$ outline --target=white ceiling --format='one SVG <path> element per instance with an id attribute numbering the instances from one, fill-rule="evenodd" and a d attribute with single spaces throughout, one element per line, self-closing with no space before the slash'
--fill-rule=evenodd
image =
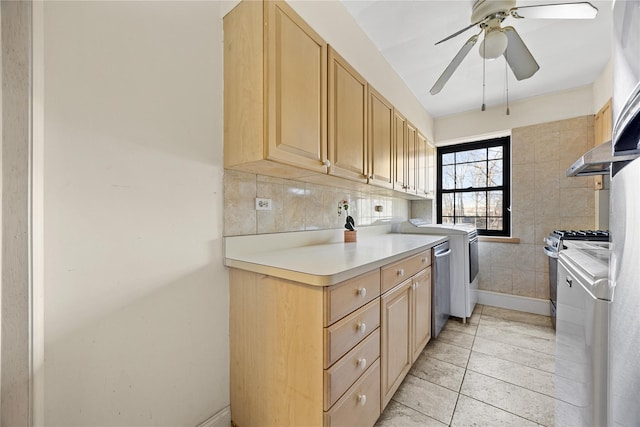
<path id="1" fill-rule="evenodd" d="M 434 83 L 468 38 L 479 31 L 476 27 L 436 47 L 434 43 L 469 25 L 474 0 L 342 0 L 347 9 L 433 118 L 481 108 L 482 102 L 482 60 L 478 52 L 479 42 L 474 47 L 439 94 L 433 96 L 429 92 Z M 595 20 L 543 20 L 507 18 L 502 24 L 514 26 L 540 66 L 540 70 L 528 80 L 517 81 L 510 70 L 506 73 L 504 57 L 486 63 L 486 108 L 506 104 L 505 75 L 508 74 L 509 102 L 542 94 L 566 90 L 593 83 L 605 67 L 611 55 L 611 1 L 590 1 L 599 11 Z M 518 0 L 517 6 L 538 4 L 567 3 L 561 0 Z"/>

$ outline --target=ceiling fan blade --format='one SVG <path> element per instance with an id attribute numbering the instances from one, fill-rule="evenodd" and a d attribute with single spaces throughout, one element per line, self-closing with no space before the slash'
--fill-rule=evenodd
<path id="1" fill-rule="evenodd" d="M 598 13 L 598 9 L 589 2 L 575 2 L 571 3 L 551 4 L 538 5 L 515 7 L 510 10 L 511 15 L 517 18 L 550 19 L 594 19 Z"/>
<path id="2" fill-rule="evenodd" d="M 434 95 L 438 94 L 453 74 L 460 64 L 467 55 L 472 48 L 477 42 L 478 38 L 481 33 L 480 33 L 469 38 L 447 67 L 431 89 L 430 92 L 433 96 Z"/>
<path id="3" fill-rule="evenodd" d="M 529 78 L 535 74 L 540 68 L 533 56 L 522 40 L 517 32 L 512 26 L 503 28 L 502 32 L 508 37 L 507 47 L 503 55 L 513 72 L 518 81 Z"/>
<path id="4" fill-rule="evenodd" d="M 483 19 L 464 28 L 439 41 L 434 45 L 437 45 L 447 40 L 451 39 L 475 26 L 479 25 L 487 21 L 488 18 L 483 18 Z"/>

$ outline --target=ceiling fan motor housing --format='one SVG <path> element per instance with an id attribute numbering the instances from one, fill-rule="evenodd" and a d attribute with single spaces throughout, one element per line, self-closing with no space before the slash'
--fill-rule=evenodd
<path id="1" fill-rule="evenodd" d="M 485 18 L 502 12 L 503 14 L 507 15 L 510 9 L 514 8 L 516 4 L 516 0 L 477 0 L 473 6 L 471 19 L 471 23 L 479 22 Z"/>

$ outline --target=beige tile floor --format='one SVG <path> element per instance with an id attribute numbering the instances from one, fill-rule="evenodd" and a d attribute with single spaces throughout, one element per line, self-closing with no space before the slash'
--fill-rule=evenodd
<path id="1" fill-rule="evenodd" d="M 553 426 L 556 401 L 554 397 L 554 372 L 555 334 L 548 317 L 492 307 L 478 305 L 472 317 L 464 325 L 460 319 L 451 318 L 438 337 L 427 345 L 378 421 L 375 427 L 448 426 L 484 426 L 488 427 L 513 426 Z"/>

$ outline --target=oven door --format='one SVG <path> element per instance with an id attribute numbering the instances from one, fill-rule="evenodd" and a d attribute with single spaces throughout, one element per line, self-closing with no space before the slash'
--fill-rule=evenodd
<path id="1" fill-rule="evenodd" d="M 548 256 L 549 262 L 549 288 L 550 310 L 550 315 L 552 324 L 555 329 L 556 325 L 556 320 L 557 298 L 557 282 L 558 260 L 558 252 L 548 246 L 543 247 L 543 252 Z"/>
<path id="2" fill-rule="evenodd" d="M 472 283 L 475 279 L 479 272 L 479 265 L 478 244 L 479 244 L 477 235 L 470 238 L 469 243 L 469 265 L 470 277 L 469 282 Z"/>

